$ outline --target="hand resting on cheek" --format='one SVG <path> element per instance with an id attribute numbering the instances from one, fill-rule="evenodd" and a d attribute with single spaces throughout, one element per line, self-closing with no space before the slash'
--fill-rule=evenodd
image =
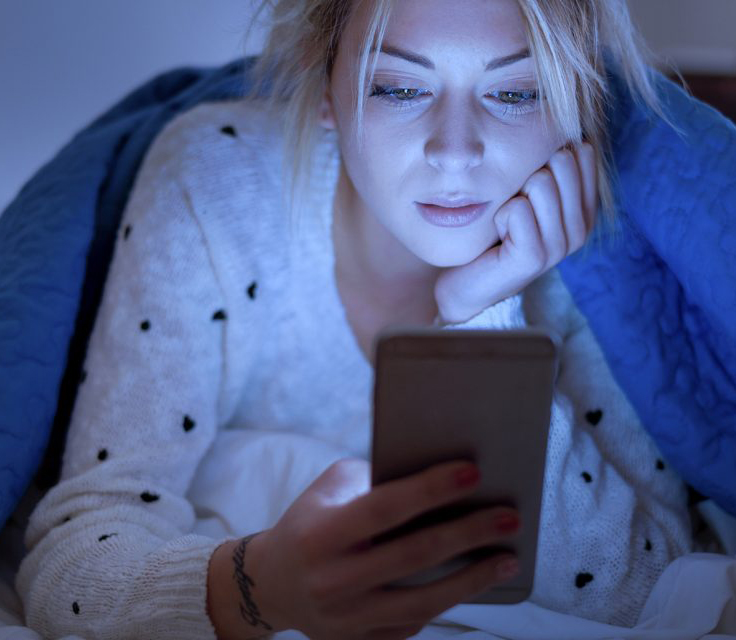
<path id="1" fill-rule="evenodd" d="M 488 307 L 524 289 L 527 285 L 583 246 L 595 223 L 598 198 L 598 185 L 595 150 L 588 142 L 570 148 L 563 148 L 555 152 L 546 165 L 530 176 L 518 194 L 500 206 L 494 217 L 499 241 L 470 263 L 442 270 L 435 286 L 435 295 L 441 321 L 449 324 L 467 321 Z"/>

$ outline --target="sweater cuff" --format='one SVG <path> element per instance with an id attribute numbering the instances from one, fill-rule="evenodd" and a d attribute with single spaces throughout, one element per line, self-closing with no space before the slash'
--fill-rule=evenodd
<path id="1" fill-rule="evenodd" d="M 522 294 L 516 294 L 488 307 L 472 318 L 464 322 L 458 323 L 442 323 L 437 318 L 434 325 L 447 329 L 512 329 L 527 326 L 522 307 Z"/>
<path id="2" fill-rule="evenodd" d="M 151 621 L 160 622 L 161 628 L 149 636 L 167 640 L 216 640 L 216 633 L 207 611 L 207 584 L 209 561 L 216 548 L 222 544 L 224 540 L 217 540 L 196 535 L 187 535 L 170 542 L 160 551 L 161 557 L 148 562 L 145 572 L 154 571 L 156 576 L 145 589 L 147 600 L 155 606 L 155 616 Z"/>

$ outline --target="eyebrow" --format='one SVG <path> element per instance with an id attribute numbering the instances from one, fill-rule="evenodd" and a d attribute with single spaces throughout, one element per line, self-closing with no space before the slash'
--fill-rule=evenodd
<path id="1" fill-rule="evenodd" d="M 383 44 L 381 48 L 381 52 L 394 57 L 400 58 L 419 65 L 428 69 L 435 70 L 435 65 L 428 57 L 387 44 Z M 508 66 L 531 56 L 529 49 L 525 49 L 510 55 L 495 58 L 488 62 L 485 67 L 485 71 L 492 71 L 502 67 Z M 371 53 L 375 52 L 375 48 L 372 48 Z"/>

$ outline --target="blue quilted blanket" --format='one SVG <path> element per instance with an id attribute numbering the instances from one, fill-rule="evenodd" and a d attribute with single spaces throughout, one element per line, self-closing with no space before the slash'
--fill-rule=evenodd
<path id="1" fill-rule="evenodd" d="M 611 119 L 615 161 L 620 175 L 617 191 L 621 230 L 618 236 L 568 258 L 560 267 L 563 277 L 598 338 L 614 374 L 667 460 L 691 486 L 736 515 L 736 126 L 659 75 L 658 86 L 670 116 L 682 128 L 679 134 L 632 102 L 622 84 L 612 79 L 615 98 Z M 38 485 L 54 483 L 89 334 L 103 287 L 117 226 L 140 161 L 153 138 L 170 118 L 200 102 L 238 98 L 246 87 L 252 59 L 213 69 L 178 69 L 152 79 L 82 131 L 28 182 L 0 219 L 0 527 L 35 476 Z"/>

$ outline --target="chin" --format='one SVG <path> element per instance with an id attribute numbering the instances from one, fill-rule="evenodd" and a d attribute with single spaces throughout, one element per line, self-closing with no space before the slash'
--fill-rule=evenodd
<path id="1" fill-rule="evenodd" d="M 428 247 L 416 248 L 412 251 L 422 260 L 432 266 L 445 268 L 465 265 L 471 262 L 477 258 L 484 252 L 488 245 L 478 246 L 468 246 L 464 246 L 448 247 L 450 246 L 428 248 Z"/>

